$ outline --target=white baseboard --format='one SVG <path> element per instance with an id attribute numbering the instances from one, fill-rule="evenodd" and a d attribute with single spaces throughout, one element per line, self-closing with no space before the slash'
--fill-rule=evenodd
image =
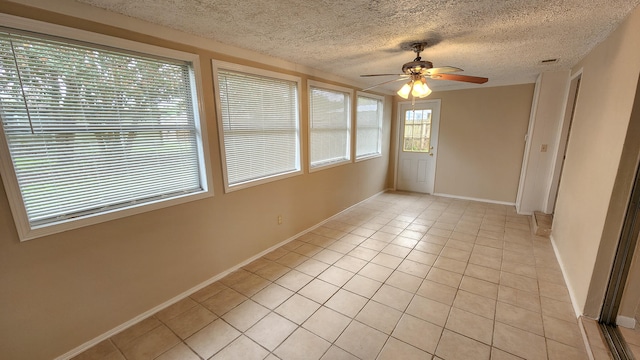
<path id="1" fill-rule="evenodd" d="M 636 319 L 632 317 L 630 317 L 618 315 L 616 318 L 616 325 L 631 329 L 634 329 L 636 324 Z"/>
<path id="2" fill-rule="evenodd" d="M 502 205 L 515 206 L 515 202 L 507 202 L 488 199 L 470 197 L 454 195 L 441 193 L 435 193 L 432 195 L 437 196 L 466 200 L 482 202 L 489 203 L 498 204 Z"/>
<path id="3" fill-rule="evenodd" d="M 589 360 L 596 360 L 593 354 L 591 342 L 588 336 L 585 327 L 584 322 L 585 317 L 581 316 L 578 320 L 579 330 L 580 330 L 584 345 L 585 345 L 585 349 Z"/>
<path id="4" fill-rule="evenodd" d="M 568 290 L 572 306 L 575 312 L 576 318 L 583 316 L 583 312 L 581 308 L 576 301 L 576 297 L 570 282 L 567 276 L 566 270 L 562 259 L 560 255 L 553 235 L 550 235 L 550 240 L 557 260 L 561 269 L 564 280 Z"/>
<path id="5" fill-rule="evenodd" d="M 93 339 L 88 341 L 64 354 L 57 357 L 53 360 L 67 360 L 81 353 L 103 341 L 113 336 L 152 315 L 172 305 L 222 278 L 278 248 L 319 227 L 341 214 L 366 201 L 385 192 L 390 189 L 385 189 L 351 206 L 328 218 L 280 242 L 261 252 L 197 285 L 174 297 L 147 311 L 104 333 Z"/>

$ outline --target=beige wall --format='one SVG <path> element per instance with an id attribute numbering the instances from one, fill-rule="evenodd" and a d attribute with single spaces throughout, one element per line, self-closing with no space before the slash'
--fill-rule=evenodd
<path id="1" fill-rule="evenodd" d="M 439 147 L 436 172 L 435 193 L 510 203 L 515 203 L 525 143 L 524 137 L 527 131 L 534 89 L 534 84 L 517 85 L 441 92 L 434 92 L 429 99 L 441 99 L 441 110 L 438 140 Z"/>
<path id="2" fill-rule="evenodd" d="M 583 73 L 557 201 L 552 235 L 576 310 L 597 318 L 599 312 L 624 211 L 633 172 L 629 167 L 635 167 L 638 153 L 629 152 L 629 156 L 621 157 L 636 91 L 640 65 L 640 9 L 638 8 L 603 42 L 592 51 L 573 69 L 573 74 L 583 68 Z M 637 142 L 637 138 L 628 140 Z"/>
<path id="3" fill-rule="evenodd" d="M 390 125 L 392 98 L 385 100 L 383 157 L 373 159 L 294 177 L 230 193 L 224 195 L 214 106 L 211 62 L 212 58 L 258 66 L 262 65 L 217 54 L 215 50 L 183 45 L 143 34 L 18 5 L 2 3 L 3 12 L 98 32 L 199 54 L 201 59 L 206 114 L 214 180 L 214 197 L 90 226 L 21 243 L 18 238 L 4 188 L 0 187 L 0 316 L 0 359 L 48 359 L 62 354 L 116 327 L 274 245 L 385 189 L 387 178 Z M 306 87 L 303 82 L 302 139 L 307 139 Z M 277 217 L 280 213 L 284 219 L 283 225 L 277 225 Z M 286 71 L 307 79 L 305 74 Z M 145 26 L 127 19 L 141 29 Z M 102 14 L 105 21 L 116 20 Z M 278 70 L 272 66 L 261 66 L 270 70 Z"/>

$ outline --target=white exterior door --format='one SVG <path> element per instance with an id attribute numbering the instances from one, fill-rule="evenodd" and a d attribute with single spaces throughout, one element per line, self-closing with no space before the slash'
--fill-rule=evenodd
<path id="1" fill-rule="evenodd" d="M 400 190 L 433 194 L 434 190 L 436 163 L 440 101 L 435 99 L 427 101 L 416 101 L 414 106 L 408 102 L 399 104 L 398 113 L 399 125 L 398 158 L 396 172 L 397 176 L 396 189 Z"/>

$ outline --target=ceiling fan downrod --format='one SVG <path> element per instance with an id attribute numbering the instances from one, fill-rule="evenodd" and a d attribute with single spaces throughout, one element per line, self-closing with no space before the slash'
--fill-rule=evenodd
<path id="1" fill-rule="evenodd" d="M 411 45 L 411 49 L 416 53 L 416 59 L 415 57 L 414 61 L 421 61 L 421 58 L 420 53 L 426 48 L 427 44 L 426 42 L 416 42 Z"/>

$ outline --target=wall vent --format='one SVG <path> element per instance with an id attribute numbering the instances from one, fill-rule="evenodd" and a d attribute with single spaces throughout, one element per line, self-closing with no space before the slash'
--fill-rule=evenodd
<path id="1" fill-rule="evenodd" d="M 542 60 L 538 63 L 541 65 L 546 65 L 555 64 L 559 62 L 559 59 L 557 58 L 551 58 L 553 59 L 548 59 Z"/>

